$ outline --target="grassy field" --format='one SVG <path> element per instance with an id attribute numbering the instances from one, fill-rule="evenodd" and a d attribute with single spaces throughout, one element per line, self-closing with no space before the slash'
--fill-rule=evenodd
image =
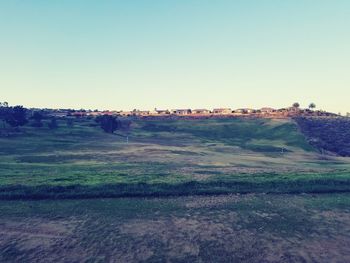
<path id="1" fill-rule="evenodd" d="M 350 194 L 339 194 L 268 195 L 263 194 L 176 197 L 166 198 L 138 198 L 20 201 L 0 201 L 0 262 L 156 262 L 328 262 L 350 262 Z"/>
<path id="2" fill-rule="evenodd" d="M 0 199 L 21 198 L 40 198 L 141 196 L 263 192 L 288 193 L 311 192 L 341 192 L 350 190 L 350 163 L 349 158 L 321 155 L 309 145 L 294 123 L 288 120 L 242 119 L 231 119 L 181 120 L 134 120 L 128 144 L 124 137 L 104 133 L 93 120 L 75 118 L 73 127 L 67 127 L 65 120 L 58 121 L 59 128 L 55 130 L 44 128 L 23 127 L 20 134 L 0 138 Z"/>
<path id="3" fill-rule="evenodd" d="M 309 145 L 292 120 L 245 119 L 167 120 L 134 120 L 128 144 L 123 136 L 103 133 L 93 120 L 75 118 L 73 127 L 67 127 L 66 121 L 60 119 L 58 129 L 23 127 L 20 133 L 0 139 L 0 262 L 328 262 L 350 262 L 350 159 L 322 154 Z"/>

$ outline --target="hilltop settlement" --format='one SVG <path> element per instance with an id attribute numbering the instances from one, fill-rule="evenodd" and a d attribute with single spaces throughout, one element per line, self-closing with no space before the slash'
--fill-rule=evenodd
<path id="1" fill-rule="evenodd" d="M 321 110 L 314 110 L 315 106 L 312 102 L 308 108 L 300 108 L 299 103 L 294 103 L 293 106 L 284 108 L 277 109 L 269 107 L 264 107 L 259 109 L 247 108 L 232 109 L 228 108 L 200 109 L 159 109 L 155 108 L 154 110 L 141 110 L 135 109 L 131 111 L 126 111 L 122 110 L 116 111 L 104 110 L 106 111 L 92 110 L 88 110 L 80 109 L 82 110 L 62 109 L 40 109 L 46 112 L 46 114 L 55 117 L 64 117 L 68 116 L 83 117 L 94 117 L 106 115 L 125 117 L 140 117 L 144 118 L 151 117 L 181 117 L 196 118 L 207 117 L 205 118 L 214 117 L 253 117 L 276 118 L 284 118 L 300 116 L 337 116 L 337 114 L 332 113 Z M 39 110 L 39 109 L 31 109 L 32 111 Z"/>

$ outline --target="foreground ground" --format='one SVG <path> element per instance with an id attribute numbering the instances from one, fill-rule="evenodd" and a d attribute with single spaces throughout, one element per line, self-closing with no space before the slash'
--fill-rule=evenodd
<path id="1" fill-rule="evenodd" d="M 131 198 L 113 199 L 22 201 L 0 201 L 0 262 L 7 262 L 328 262 L 350 262 L 350 194 L 294 195 L 280 195 L 250 194 L 248 195 L 227 195 L 204 197 L 194 196 L 170 198 Z"/>

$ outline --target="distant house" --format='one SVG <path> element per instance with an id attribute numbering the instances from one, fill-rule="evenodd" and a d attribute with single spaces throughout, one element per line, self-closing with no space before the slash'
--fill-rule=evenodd
<path id="1" fill-rule="evenodd" d="M 146 116 L 150 115 L 150 111 L 144 110 L 135 110 L 135 108 L 132 112 L 132 115 L 139 116 Z"/>
<path id="2" fill-rule="evenodd" d="M 248 114 L 257 112 L 256 111 L 256 110 L 249 108 L 243 108 L 235 110 L 235 113 L 244 114 Z"/>
<path id="3" fill-rule="evenodd" d="M 111 116 L 116 115 L 120 112 L 110 111 L 104 111 L 100 112 L 100 115 L 110 115 Z"/>
<path id="4" fill-rule="evenodd" d="M 245 114 L 246 113 L 244 109 L 237 109 L 233 111 L 235 112 L 233 113 L 241 114 Z"/>
<path id="5" fill-rule="evenodd" d="M 191 112 L 194 114 L 210 114 L 210 110 L 204 109 L 195 109 Z"/>
<path id="6" fill-rule="evenodd" d="M 275 112 L 276 110 L 272 108 L 268 107 L 264 107 L 260 109 L 260 112 L 264 114 L 269 114 Z"/>
<path id="7" fill-rule="evenodd" d="M 83 117 L 87 115 L 88 114 L 84 111 L 75 111 L 77 112 L 72 112 L 71 115 L 77 117 Z"/>
<path id="8" fill-rule="evenodd" d="M 233 111 L 229 108 L 216 108 L 218 109 L 213 109 L 213 114 L 223 114 L 223 115 L 227 114 L 231 114 L 232 112 Z"/>
<path id="9" fill-rule="evenodd" d="M 175 109 L 171 111 L 173 114 L 178 115 L 188 115 L 192 113 L 191 109 Z"/>
<path id="10" fill-rule="evenodd" d="M 150 115 L 150 111 L 146 110 L 143 110 L 139 111 L 139 114 L 142 116 L 146 116 Z"/>
<path id="11" fill-rule="evenodd" d="M 122 116 L 130 116 L 134 113 L 131 111 L 120 111 L 119 115 L 120 114 Z"/>
<path id="12" fill-rule="evenodd" d="M 149 114 L 152 115 L 162 115 L 160 116 L 169 115 L 170 113 L 170 111 L 166 109 L 167 110 L 160 110 L 156 108 L 152 111 L 151 110 Z"/>
<path id="13" fill-rule="evenodd" d="M 87 113 L 88 116 L 91 116 L 96 117 L 104 114 L 102 113 L 104 112 L 95 111 Z"/>
<path id="14" fill-rule="evenodd" d="M 68 112 L 52 112 L 47 115 L 49 116 L 60 118 L 63 118 L 67 116 L 68 116 Z"/>

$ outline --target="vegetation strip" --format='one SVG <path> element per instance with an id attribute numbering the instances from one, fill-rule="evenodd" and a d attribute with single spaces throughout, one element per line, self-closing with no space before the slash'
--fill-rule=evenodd
<path id="1" fill-rule="evenodd" d="M 251 193 L 272 193 L 276 194 L 317 193 L 327 193 L 350 192 L 350 177 L 341 179 L 328 180 L 321 178 L 309 180 L 305 178 L 298 180 L 281 180 L 251 181 L 227 181 L 223 182 L 217 181 L 202 182 L 194 181 L 174 184 L 160 183 L 150 184 L 144 183 L 124 184 L 126 183 L 114 184 L 80 185 L 57 186 L 51 185 L 46 185 L 30 186 L 20 185 L 0 186 L 0 199 L 6 200 L 27 199 L 62 199 L 114 197 L 146 197 L 175 196 L 198 195 L 210 195 L 236 193 L 244 194 Z"/>

